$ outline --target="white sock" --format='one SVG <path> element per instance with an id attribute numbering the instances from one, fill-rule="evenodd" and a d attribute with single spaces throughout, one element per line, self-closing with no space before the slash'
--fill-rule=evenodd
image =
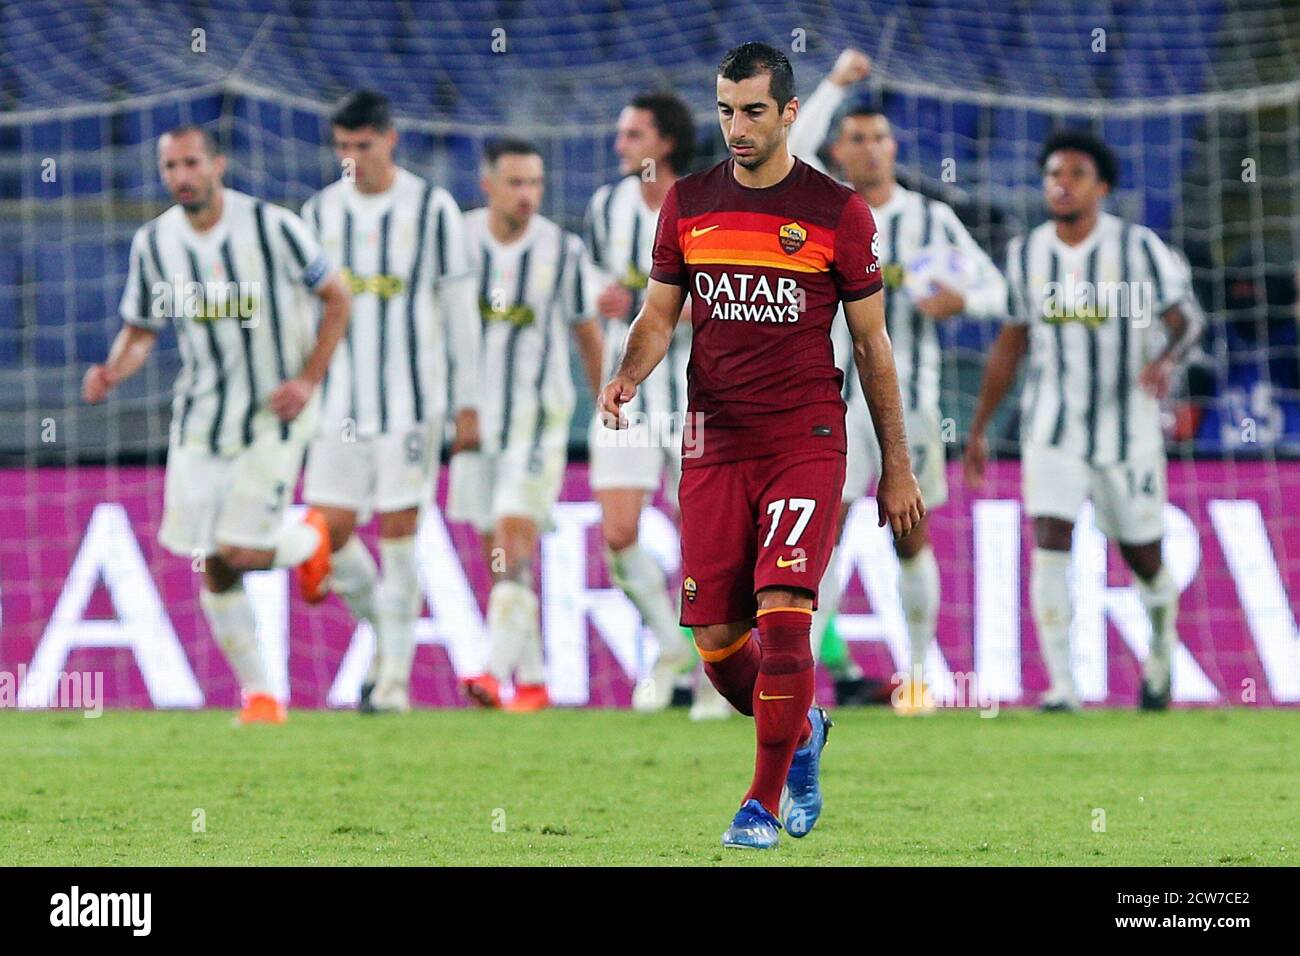
<path id="1" fill-rule="evenodd" d="M 537 685 L 546 683 L 546 674 L 543 644 L 538 616 L 534 615 L 521 643 L 516 674 L 516 684 Z"/>
<path id="2" fill-rule="evenodd" d="M 681 632 L 668 595 L 665 575 L 657 562 L 638 542 L 620 551 L 606 548 L 606 557 L 612 581 L 624 592 L 636 607 L 659 643 L 661 659 L 679 662 L 684 665 L 691 655 L 691 649 Z"/>
<path id="3" fill-rule="evenodd" d="M 936 633 L 940 596 L 940 575 L 933 548 L 927 547 L 913 558 L 900 560 L 899 592 L 909 637 L 911 670 L 913 679 L 923 682 L 925 660 Z"/>
<path id="4" fill-rule="evenodd" d="M 493 585 L 488 601 L 487 620 L 491 642 L 486 670 L 499 680 L 510 680 L 521 659 L 524 644 L 528 639 L 538 617 L 539 600 L 531 588 L 517 581 L 501 580 Z"/>
<path id="5" fill-rule="evenodd" d="M 415 645 L 414 628 L 420 605 L 420 593 L 415 553 L 415 537 L 409 536 L 401 538 L 380 538 L 379 545 L 382 569 L 382 576 L 377 589 L 378 626 L 377 631 L 378 662 L 375 688 L 372 699 L 379 705 L 406 706 Z"/>
<path id="6" fill-rule="evenodd" d="M 820 660 L 821 645 L 826 628 L 837 613 L 841 601 L 843 586 L 839 572 L 840 548 L 837 544 L 832 552 L 817 592 L 818 606 L 812 617 L 810 637 L 812 656 L 815 662 Z"/>
<path id="7" fill-rule="evenodd" d="M 269 693 L 270 683 L 257 635 L 253 608 L 241 581 L 225 592 L 215 593 L 204 588 L 200 592 L 200 603 L 216 641 L 222 649 L 240 684 L 244 693 Z"/>
<path id="8" fill-rule="evenodd" d="M 380 651 L 378 636 L 377 586 L 378 580 L 378 568 L 369 550 L 356 535 L 352 535 L 344 545 L 332 557 L 331 589 L 342 598 L 356 621 L 367 621 L 376 635 L 375 650 L 364 683 L 373 685 L 377 680 Z"/>
<path id="9" fill-rule="evenodd" d="M 277 535 L 272 566 L 276 568 L 287 568 L 297 566 L 314 554 L 320 542 L 320 535 L 316 528 L 305 523 L 300 522 L 281 526 Z"/>
<path id="10" fill-rule="evenodd" d="M 1156 575 L 1149 582 L 1135 575 L 1140 598 L 1151 622 L 1152 636 L 1149 652 L 1143 666 L 1143 675 L 1155 694 L 1162 694 L 1168 687 L 1170 682 L 1172 653 L 1178 640 L 1176 627 L 1179 593 L 1176 583 L 1163 563 Z"/>
<path id="11" fill-rule="evenodd" d="M 1071 671 L 1069 637 L 1072 618 L 1072 609 L 1069 585 L 1070 552 L 1044 549 L 1035 547 L 1032 552 L 1031 571 L 1031 606 L 1040 646 L 1051 680 L 1048 698 L 1054 701 L 1078 702 Z"/>

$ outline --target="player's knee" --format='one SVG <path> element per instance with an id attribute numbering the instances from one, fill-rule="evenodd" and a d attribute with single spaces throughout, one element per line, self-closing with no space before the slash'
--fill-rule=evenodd
<path id="1" fill-rule="evenodd" d="M 411 508 L 399 512 L 383 513 L 379 514 L 379 533 L 382 538 L 403 538 L 415 535 L 418 527 L 419 509 Z"/>
<path id="2" fill-rule="evenodd" d="M 498 581 L 510 581 L 531 589 L 534 585 L 534 574 L 532 558 L 516 558 L 513 560 L 507 559 L 504 569 L 496 577 Z"/>
<path id="3" fill-rule="evenodd" d="M 356 523 L 356 513 L 343 508 L 324 506 L 311 506 L 317 511 L 324 516 L 329 535 L 331 552 L 336 552 L 344 547 L 354 532 Z"/>
<path id="4" fill-rule="evenodd" d="M 1160 541 L 1151 544 L 1136 546 L 1121 545 L 1121 552 L 1126 562 L 1135 575 L 1148 582 L 1155 578 L 1162 566 L 1162 558 Z"/>
<path id="5" fill-rule="evenodd" d="M 638 523 L 634 521 L 603 521 L 602 526 L 602 536 L 605 544 L 611 551 L 620 552 L 636 544 L 638 537 Z"/>
<path id="6" fill-rule="evenodd" d="M 1049 517 L 1035 517 L 1034 522 L 1035 543 L 1038 548 L 1054 551 L 1069 551 L 1071 547 L 1073 528 L 1072 522 L 1057 518 Z"/>
<path id="7" fill-rule="evenodd" d="M 203 570 L 205 589 L 213 593 L 225 593 L 238 585 L 241 579 L 241 573 L 229 565 L 219 554 L 209 556 L 205 559 Z"/>
<path id="8" fill-rule="evenodd" d="M 813 609 L 813 592 L 797 588 L 770 587 L 760 590 L 756 595 L 759 611 L 791 607 Z"/>
<path id="9" fill-rule="evenodd" d="M 752 629 L 749 622 L 740 623 L 709 625 L 692 627 L 692 637 L 699 650 L 708 652 L 724 650 L 750 634 Z"/>
<path id="10" fill-rule="evenodd" d="M 247 548 L 228 546 L 220 546 L 217 558 L 236 574 L 263 569 L 269 566 L 274 552 Z"/>

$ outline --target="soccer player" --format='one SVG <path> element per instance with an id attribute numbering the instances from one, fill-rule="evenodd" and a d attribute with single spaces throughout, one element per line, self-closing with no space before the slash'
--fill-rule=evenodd
<path id="1" fill-rule="evenodd" d="M 431 498 L 449 408 L 455 414 L 454 454 L 477 444 L 478 336 L 473 277 L 465 256 L 461 213 L 450 194 L 396 164 L 394 154 L 398 137 L 387 98 L 376 92 L 361 89 L 344 96 L 331 115 L 333 146 L 345 174 L 307 201 L 302 212 L 332 259 L 340 262 L 352 295 L 352 317 L 346 341 L 333 358 L 324 392 L 322 429 L 310 446 L 304 484 L 309 521 L 328 534 L 333 552 L 328 576 L 320 571 L 299 578 L 304 598 L 315 604 L 334 591 L 357 619 L 369 622 L 376 636 L 374 655 L 360 692 L 361 713 L 403 712 L 409 709 L 409 683 L 415 647 L 414 627 L 422 603 L 414 541 L 424 506 Z M 378 513 L 380 567 L 354 530 Z"/>
<path id="2" fill-rule="evenodd" d="M 716 83 L 718 115 L 731 157 L 672 186 L 661 208 L 651 280 L 618 369 L 601 393 L 600 410 L 608 427 L 623 424 L 622 410 L 666 353 L 688 291 L 693 327 L 685 445 L 700 452 L 684 460 L 680 494 L 684 582 L 681 623 L 691 626 L 709 678 L 736 709 L 755 718 L 757 751 L 754 779 L 722 841 L 728 847 L 773 848 L 782 825 L 796 838 L 809 832 L 822 811 L 819 765 L 829 723 L 824 710 L 814 705 L 810 626 L 820 580 L 830 554 L 845 471 L 845 407 L 829 329 L 840 302 L 851 330 L 858 370 L 884 459 L 877 497 L 881 522 L 904 537 L 925 515 L 920 492 L 910 467 L 897 380 L 884 320 L 875 228 L 869 207 L 856 193 L 789 155 L 786 135 L 798 112 L 791 67 L 783 53 L 762 43 L 746 43 L 730 51 L 721 62 Z"/>
<path id="3" fill-rule="evenodd" d="M 471 522 L 479 532 L 493 580 L 486 613 L 491 642 L 486 671 L 462 683 L 471 700 L 485 707 L 501 707 L 501 683 L 513 679 L 515 690 L 507 710 L 534 711 L 549 706 L 534 566 L 540 530 L 547 529 L 564 474 L 569 428 L 574 406 L 568 336 L 572 331 L 593 393 L 599 389 L 603 341 L 595 307 L 599 276 L 580 239 L 537 213 L 544 191 L 544 161 L 532 143 L 506 138 L 487 147 L 482 164 L 481 185 L 489 204 L 465 215 L 469 259 L 477 269 L 481 316 L 483 401 L 481 450 L 456 456 L 451 467 L 448 514 L 453 519 Z"/>
<path id="4" fill-rule="evenodd" d="M 929 514 L 948 501 L 945 447 L 941 433 L 940 389 L 941 361 L 937 324 L 958 315 L 986 318 L 1005 313 L 1007 291 L 1004 278 L 948 205 L 901 186 L 895 173 L 898 145 L 888 120 L 878 108 L 855 107 L 841 119 L 829 153 L 844 177 L 870 206 L 879 231 L 886 321 L 903 398 L 906 433 L 913 464 Z M 940 598 L 940 577 L 926 518 L 907 536 L 894 542 L 899 561 L 899 594 L 909 637 L 910 671 L 894 696 L 896 711 L 903 714 L 927 713 L 934 705 L 925 682 L 924 663 L 935 638 Z M 835 324 L 837 364 L 845 373 L 848 437 L 847 469 L 836 540 L 840 539 L 849 509 L 879 475 L 879 453 L 863 391 L 855 386 L 849 373 L 853 347 L 846 326 Z M 808 99 L 790 133 L 791 152 L 814 158 L 849 87 L 871 75 L 871 62 L 865 54 L 849 48 L 840 55 L 833 70 Z M 943 255 L 952 252 L 969 262 L 973 280 L 963 291 L 938 283 L 930 293 L 917 299 L 903 288 L 908 269 L 924 254 Z M 837 610 L 842 592 L 836 550 L 831 557 L 813 627 L 815 643 Z"/>
<path id="5" fill-rule="evenodd" d="M 975 488 L 981 484 L 987 455 L 985 430 L 1028 352 L 1030 368 L 1022 400 L 1021 439 L 1023 496 L 1034 525 L 1035 546 L 1031 566 L 1031 605 L 1040 645 L 1052 682 L 1041 703 L 1045 711 L 1075 711 L 1080 705 L 1070 669 L 1069 631 L 1072 619 L 1069 572 L 1073 525 L 1085 500 L 1092 499 L 1099 528 L 1116 542 L 1133 573 L 1153 630 L 1150 650 L 1143 667 L 1142 709 L 1167 708 L 1179 591 L 1161 556 L 1167 475 L 1158 406 L 1179 363 L 1200 332 L 1198 312 L 1178 305 L 1188 294 L 1185 271 L 1152 230 L 1102 211 L 1103 201 L 1117 183 L 1118 164 L 1109 146 L 1084 131 L 1062 130 L 1049 135 L 1038 156 L 1048 220 L 1009 244 L 1007 268 L 1013 314 L 991 348 L 965 454 L 965 474 Z"/>
<path id="6" fill-rule="evenodd" d="M 105 363 L 91 366 L 83 381 L 83 396 L 90 403 L 101 402 L 115 385 L 140 370 L 168 318 L 175 323 L 184 365 L 176 380 L 159 542 L 173 554 L 201 562 L 204 577 L 199 603 L 241 686 L 243 723 L 284 723 L 286 706 L 273 696 L 255 625 L 253 608 L 241 581 L 244 572 L 328 561 L 328 539 L 311 525 L 282 523 L 319 410 L 318 387 L 348 323 L 349 294 L 308 228 L 291 212 L 222 186 L 226 163 L 213 136 L 201 126 L 183 125 L 163 134 L 158 143 L 159 174 L 176 204 L 136 231 L 131 248 L 128 280 L 119 310 L 124 323 Z M 313 296 L 324 304 L 318 331 L 314 326 Z"/>
<path id="7" fill-rule="evenodd" d="M 661 651 L 650 673 L 639 680 L 633 695 L 633 708 L 643 712 L 659 711 L 670 705 L 675 680 L 695 655 L 677 625 L 663 570 L 638 541 L 639 521 L 648 496 L 665 481 L 668 497 L 675 502 L 681 467 L 681 428 L 686 404 L 686 363 L 690 347 L 690 327 L 682 322 L 670 343 L 667 360 L 652 373 L 628 412 L 641 415 L 616 442 L 594 415 L 589 439 L 591 488 L 601 508 L 604 551 L 612 581 L 628 596 L 656 638 Z M 657 219 L 665 194 L 691 164 L 695 131 L 688 105 L 670 92 L 637 95 L 620 114 L 614 146 L 619 158 L 620 181 L 599 187 L 587 210 L 587 241 L 593 260 L 611 279 L 600 292 L 595 305 L 606 322 L 606 354 L 602 377 L 608 377 L 617 365 L 629 325 L 642 304 L 650 270 Z M 701 673 L 691 714 L 696 719 L 729 716 L 731 708 Z"/>

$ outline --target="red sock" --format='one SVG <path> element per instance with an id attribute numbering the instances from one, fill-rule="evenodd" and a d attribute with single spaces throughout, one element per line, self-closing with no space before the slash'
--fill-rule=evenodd
<path id="1" fill-rule="evenodd" d="M 753 782 L 744 800 L 757 799 L 770 812 L 777 815 L 781 794 L 794 752 L 810 733 L 807 716 L 814 694 L 814 667 L 810 646 L 811 610 L 796 608 L 775 608 L 759 611 L 758 623 L 762 647 L 758 678 L 754 686 L 753 709 L 756 724 L 757 750 Z"/>
<path id="2" fill-rule="evenodd" d="M 741 713 L 747 716 L 753 716 L 753 692 L 759 670 L 760 652 L 751 632 L 745 634 L 730 646 L 717 651 L 701 651 L 706 675 L 715 688 Z"/>

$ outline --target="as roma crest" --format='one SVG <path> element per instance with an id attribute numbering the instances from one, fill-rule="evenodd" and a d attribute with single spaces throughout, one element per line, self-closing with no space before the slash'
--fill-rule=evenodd
<path id="1" fill-rule="evenodd" d="M 792 255 L 799 251 L 805 243 L 807 238 L 807 231 L 796 222 L 790 222 L 780 227 L 778 234 L 780 245 L 786 254 Z"/>
<path id="2" fill-rule="evenodd" d="M 692 576 L 687 576 L 683 582 L 683 589 L 684 595 L 688 603 L 692 602 L 696 599 L 697 593 L 697 583 Z"/>

